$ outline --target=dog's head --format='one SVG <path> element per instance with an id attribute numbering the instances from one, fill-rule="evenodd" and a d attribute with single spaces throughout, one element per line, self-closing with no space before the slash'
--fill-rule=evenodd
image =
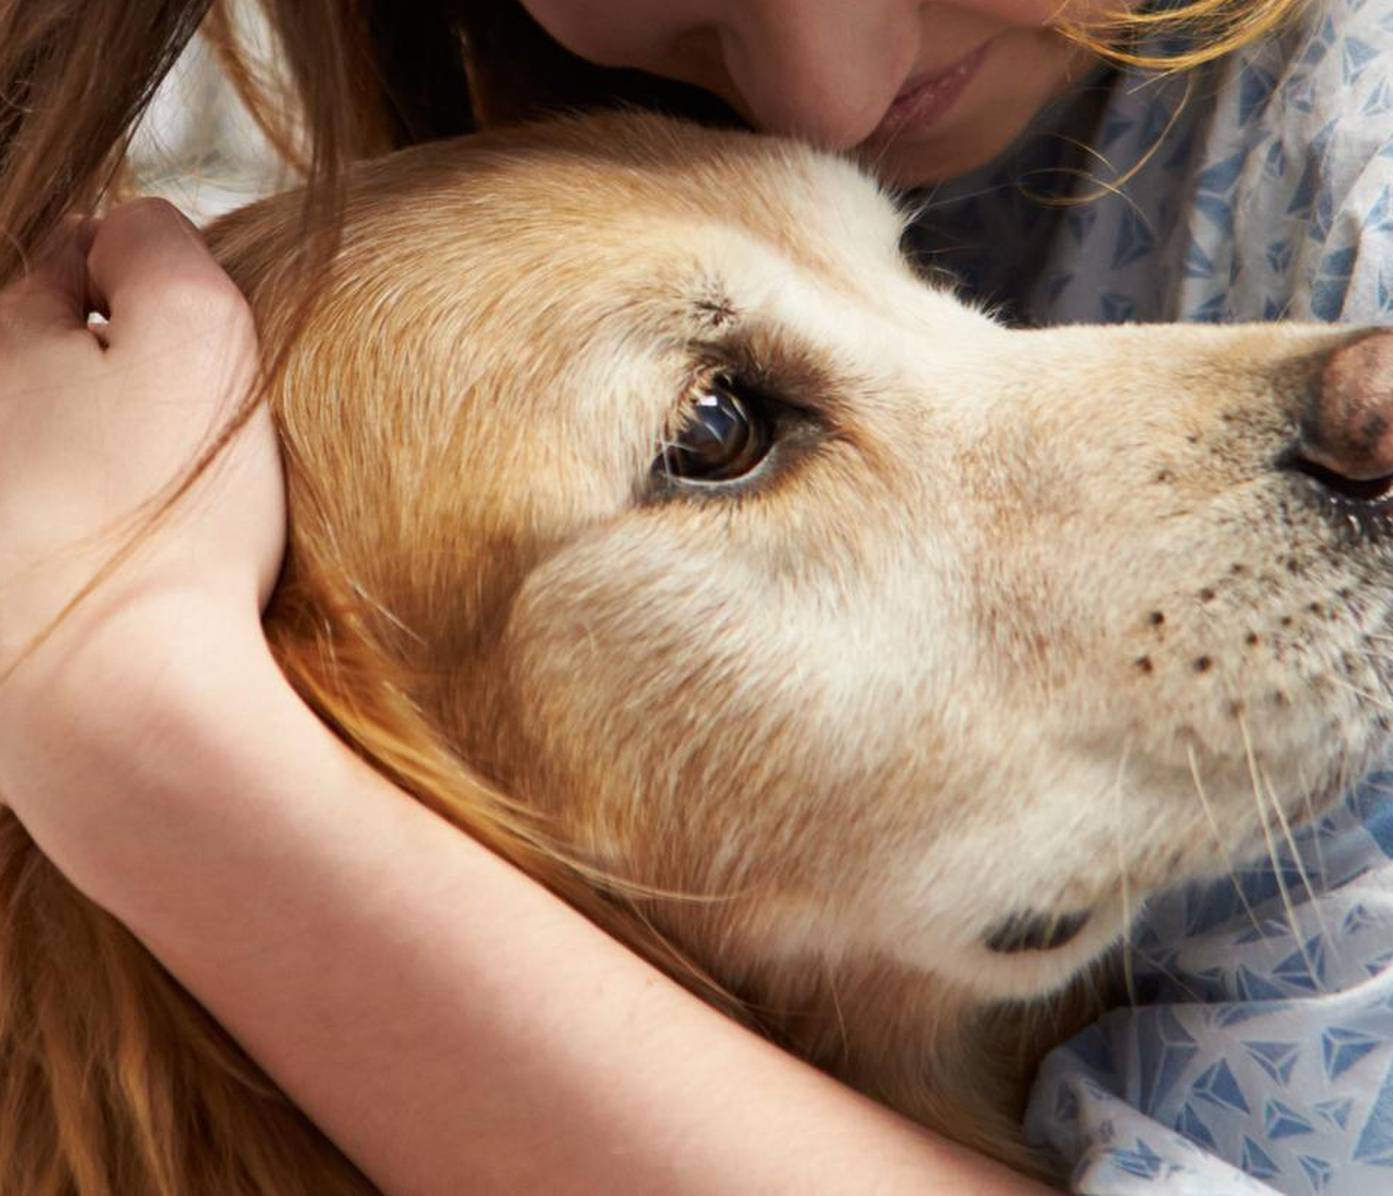
<path id="1" fill-rule="evenodd" d="M 328 635 L 371 637 L 443 744 L 535 812 L 576 861 L 658 891 L 648 914 L 730 979 L 797 960 L 886 959 L 985 996 L 1024 995 L 1056 987 L 1119 936 L 1128 905 L 1159 886 L 1216 871 L 1325 799 L 1366 762 L 1386 727 L 1382 639 L 1390 623 L 1381 444 L 1369 391 L 1391 352 L 1346 332 L 1288 326 L 1009 330 L 920 278 L 899 251 L 904 213 L 851 165 L 784 142 L 614 116 L 415 150 L 364 168 L 353 181 L 338 261 L 274 396 L 291 459 L 292 573 L 307 591 L 352 595 L 356 613 L 320 612 Z M 273 345 L 284 332 L 296 200 L 285 198 L 232 217 L 215 239 Z"/>

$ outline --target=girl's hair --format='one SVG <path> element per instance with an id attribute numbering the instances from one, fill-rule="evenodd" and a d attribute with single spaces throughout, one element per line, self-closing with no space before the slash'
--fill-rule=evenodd
<path id="1" fill-rule="evenodd" d="M 336 226 L 337 182 L 348 161 L 408 144 L 552 111 L 619 103 L 655 108 L 710 122 L 735 122 L 733 113 L 704 93 L 634 72 L 591 66 L 553 43 L 513 0 L 259 0 L 280 43 L 291 95 L 259 79 L 238 46 L 228 0 L 0 0 L 0 286 L 15 277 L 40 240 L 69 212 L 92 210 L 116 179 L 130 134 L 156 87 L 204 19 L 230 75 L 277 146 L 293 157 L 299 145 L 307 183 L 305 219 L 320 231 Z M 1069 35 L 1114 60 L 1161 69 L 1187 69 L 1273 31 L 1304 0 L 1195 0 L 1113 15 L 1080 27 L 1060 23 Z M 1176 48 L 1160 56 L 1135 52 L 1137 37 L 1163 30 L 1177 33 Z"/>

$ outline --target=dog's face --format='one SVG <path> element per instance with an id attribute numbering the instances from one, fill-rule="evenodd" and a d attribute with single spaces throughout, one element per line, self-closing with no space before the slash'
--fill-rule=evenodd
<path id="1" fill-rule="evenodd" d="M 612 118 L 414 152 L 365 171 L 351 194 L 341 265 L 276 397 L 290 447 L 296 550 L 343 570 L 423 677 L 416 699 L 475 766 L 538 809 L 579 856 L 626 879 L 699 899 L 656 902 L 654 917 L 736 969 L 881 956 L 987 996 L 1045 992 L 1117 938 L 1127 910 L 1145 893 L 1253 853 L 1360 770 L 1385 730 L 1380 639 L 1391 623 L 1380 491 L 1307 468 L 1297 449 L 1329 357 L 1351 334 L 1289 326 L 1008 331 L 917 276 L 900 254 L 901 212 L 852 166 L 780 143 L 636 118 Z M 283 203 L 234 218 L 218 241 L 272 335 L 284 296 L 276 288 L 294 222 Z"/>

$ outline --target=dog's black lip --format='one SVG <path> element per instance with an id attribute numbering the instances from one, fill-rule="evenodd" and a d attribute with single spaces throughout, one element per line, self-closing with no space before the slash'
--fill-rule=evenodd
<path id="1" fill-rule="evenodd" d="M 1310 505 L 1325 517 L 1365 534 L 1387 533 L 1393 510 L 1393 475 L 1364 479 L 1347 478 L 1303 456 L 1298 448 L 1292 447 L 1283 452 L 1276 461 L 1276 468 L 1295 480 Z"/>
<path id="2" fill-rule="evenodd" d="M 1091 911 L 1078 911 L 1062 914 L 1042 913 L 1038 911 L 1027 910 L 1010 915 L 995 925 L 983 940 L 987 949 L 997 953 L 1010 954 L 1025 951 L 1043 951 L 1056 949 L 1067 944 L 1077 937 L 1089 920 Z"/>

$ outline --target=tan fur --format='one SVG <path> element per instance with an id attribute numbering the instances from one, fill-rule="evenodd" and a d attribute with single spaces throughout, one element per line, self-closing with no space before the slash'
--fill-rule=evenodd
<path id="1" fill-rule="evenodd" d="M 290 678 L 334 727 L 392 778 L 523 866 L 705 996 L 910 1116 L 1029 1169 L 1014 1123 L 1033 1063 L 1090 1010 L 1093 978 L 1141 895 L 1255 851 L 1275 804 L 1295 820 L 1360 770 L 1387 725 L 1350 691 L 1384 685 L 1364 637 L 1388 628 L 1384 549 L 1318 512 L 1272 464 L 1292 435 L 1316 357 L 1349 333 L 1293 327 L 1008 330 L 918 280 L 896 252 L 902 216 L 854 167 L 788 144 L 613 116 L 410 151 L 357 172 L 338 266 L 273 398 L 287 452 L 292 516 L 290 564 L 266 624 Z M 0 1192 L 341 1192 L 364 1188 L 124 933 L 66 889 L 11 826 L 1 847 L 0 1052 L 27 1062 L 0 1077 Z M 649 466 L 711 371 L 757 375 L 760 388 L 804 411 L 802 430 L 745 489 L 724 493 L 656 487 Z M 293 196 L 235 214 L 214 232 L 218 253 L 251 298 L 269 350 L 286 335 L 296 208 Z M 1001 956 L 982 945 L 993 926 L 1023 909 L 1061 916 L 1093 911 L 1079 938 L 1059 949 Z"/>

